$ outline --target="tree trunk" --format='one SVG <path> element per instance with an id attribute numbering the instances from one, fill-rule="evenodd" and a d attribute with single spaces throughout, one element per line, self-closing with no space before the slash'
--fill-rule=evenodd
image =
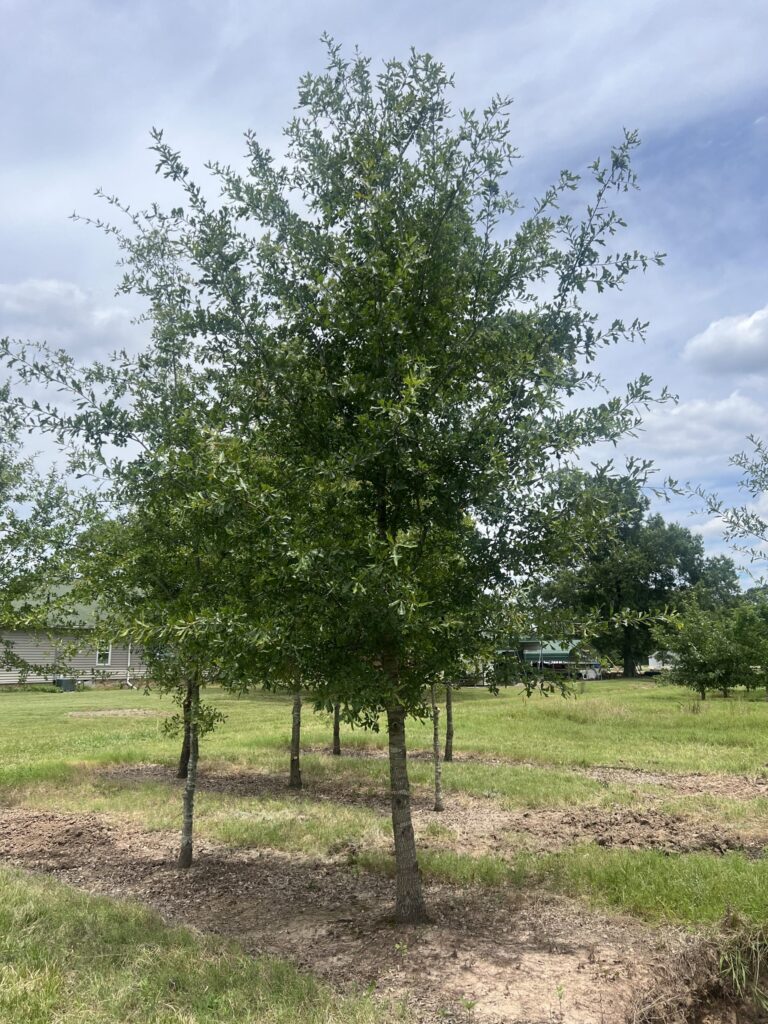
<path id="1" fill-rule="evenodd" d="M 191 735 L 190 721 L 191 699 L 192 683 L 188 683 L 185 698 L 182 706 L 183 728 L 183 742 L 177 772 L 177 778 L 185 780 L 188 776 L 188 764 L 190 755 Z"/>
<path id="2" fill-rule="evenodd" d="M 387 709 L 391 802 L 396 864 L 396 897 L 395 916 L 398 921 L 404 923 L 419 923 L 427 920 L 420 873 L 417 859 L 415 839 L 412 822 L 405 736 L 405 710 L 400 706 Z"/>
<path id="3" fill-rule="evenodd" d="M 341 756 L 340 733 L 340 705 L 336 702 L 333 709 L 333 737 L 332 754 L 336 756 Z"/>
<path id="4" fill-rule="evenodd" d="M 193 858 L 193 839 L 194 805 L 196 788 L 199 748 L 199 718 L 198 714 L 199 698 L 199 686 L 195 681 L 189 689 L 189 725 L 190 739 L 186 781 L 183 800 L 183 821 L 180 850 L 177 864 L 180 869 L 187 869 L 191 866 Z"/>
<path id="5" fill-rule="evenodd" d="M 289 788 L 302 789 L 302 782 L 300 766 L 301 715 L 302 700 L 300 691 L 296 690 L 294 697 L 292 715 L 292 722 Z"/>
<path id="6" fill-rule="evenodd" d="M 452 698 L 452 683 L 446 683 L 446 732 L 444 762 L 452 762 L 454 730 Z"/>
<path id="7" fill-rule="evenodd" d="M 438 812 L 445 810 L 442 795 L 442 775 L 440 746 L 439 717 L 440 709 L 435 697 L 435 685 L 431 684 L 431 696 L 433 723 L 433 748 L 434 770 L 434 789 L 435 793 L 434 810 Z"/>
<path id="8" fill-rule="evenodd" d="M 624 677 L 633 678 L 637 676 L 637 664 L 636 660 L 637 646 L 637 638 L 632 626 L 623 626 L 621 636 L 621 650 L 623 665 Z"/>

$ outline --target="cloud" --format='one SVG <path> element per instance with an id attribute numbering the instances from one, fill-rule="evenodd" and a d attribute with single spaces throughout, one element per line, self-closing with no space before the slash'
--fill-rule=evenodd
<path id="1" fill-rule="evenodd" d="M 713 321 L 706 329 L 689 340 L 684 349 L 684 359 L 704 370 L 715 373 L 736 375 L 753 374 L 763 375 L 768 373 L 768 305 L 752 313 L 726 317 Z"/>
<path id="2" fill-rule="evenodd" d="M 667 475 L 710 487 L 714 482 L 719 487 L 724 480 L 734 481 L 738 473 L 729 464 L 730 456 L 745 448 L 745 437 L 752 433 L 760 434 L 768 418 L 768 408 L 760 401 L 735 389 L 726 398 L 710 399 L 698 398 L 655 408 L 648 413 L 636 438 L 622 442 L 620 452 L 652 459 L 663 477 Z"/>
<path id="3" fill-rule="evenodd" d="M 132 313 L 128 308 L 113 303 L 105 304 L 73 282 L 64 280 L 31 278 L 14 284 L 0 283 L 0 335 L 47 342 L 54 348 L 64 347 L 73 355 L 99 355 L 121 348 L 134 348 L 143 338 L 141 329 L 132 324 Z"/>

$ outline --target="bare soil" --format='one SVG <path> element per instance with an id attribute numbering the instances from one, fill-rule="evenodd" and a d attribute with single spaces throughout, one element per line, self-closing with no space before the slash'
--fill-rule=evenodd
<path id="1" fill-rule="evenodd" d="M 186 873 L 174 868 L 176 836 L 149 832 L 96 815 L 73 815 L 0 808 L 0 857 L 8 863 L 51 875 L 87 891 L 141 901 L 159 911 L 166 920 L 237 938 L 250 953 L 282 956 L 339 987 L 372 985 L 385 1000 L 405 999 L 417 1019 L 427 1024 L 474 1021 L 480 1024 L 607 1024 L 636 1019 L 638 1005 L 652 998 L 656 974 L 684 951 L 691 940 L 671 929 L 653 929 L 629 918 L 600 916 L 559 897 L 429 884 L 426 890 L 433 922 L 422 927 L 394 928 L 388 918 L 393 885 L 388 878 L 357 871 L 338 861 L 283 855 L 270 851 L 232 851 L 208 842 L 198 842 L 196 864 Z"/>
<path id="2" fill-rule="evenodd" d="M 328 857 L 311 857 L 268 850 L 235 850 L 201 839 L 196 844 L 196 863 L 188 873 L 175 869 L 176 837 L 102 815 L 35 812 L 18 807 L 0 809 L 0 859 L 30 870 L 48 873 L 87 891 L 138 900 L 155 908 L 167 919 L 238 939 L 249 952 L 282 956 L 341 989 L 372 986 L 385 1001 L 406 1000 L 416 1019 L 424 1024 L 616 1024 L 718 1024 L 749 1019 L 718 1003 L 716 954 L 700 955 L 691 936 L 670 928 L 653 928 L 631 918 L 596 914 L 567 899 L 548 894 L 430 883 L 426 890 L 433 922 L 423 927 L 395 928 L 390 921 L 392 881 L 357 869 L 344 849 Z M 414 791 L 414 820 L 420 847 L 507 857 L 520 850 L 553 851 L 581 842 L 633 849 L 725 852 L 736 848 L 758 855 L 768 837 L 747 836 L 653 807 L 584 807 L 507 811 L 495 800 L 451 793 L 446 811 L 436 815 L 428 786 Z M 297 793 L 287 789 L 285 775 L 221 765 L 201 769 L 200 789 L 249 800 L 261 797 L 365 804 L 387 818 L 388 795 L 374 786 L 360 791 L 333 777 Z M 676 793 L 717 792 L 745 796 L 742 784 L 727 790 L 724 777 L 663 775 L 620 768 L 596 768 L 586 772 L 598 778 Z M 167 765 L 141 764 L 103 767 L 97 773 L 129 786 L 151 781 L 183 787 Z"/>

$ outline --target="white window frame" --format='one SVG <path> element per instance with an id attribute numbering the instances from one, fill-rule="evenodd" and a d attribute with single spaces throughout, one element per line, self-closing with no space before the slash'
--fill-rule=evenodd
<path id="1" fill-rule="evenodd" d="M 97 668 L 104 668 L 111 667 L 112 647 L 111 643 L 104 647 L 98 647 L 96 650 L 96 659 L 95 663 Z M 106 662 L 100 661 L 100 655 L 105 652 L 107 653 L 107 658 Z"/>

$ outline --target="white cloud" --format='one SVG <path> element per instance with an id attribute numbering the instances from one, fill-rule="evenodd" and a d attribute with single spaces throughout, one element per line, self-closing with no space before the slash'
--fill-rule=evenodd
<path id="1" fill-rule="evenodd" d="M 109 304 L 99 302 L 95 296 L 72 282 L 58 279 L 41 279 L 31 278 L 14 284 L 0 283 L 0 335 L 16 338 L 48 342 L 52 347 L 64 347 L 73 355 L 96 355 L 124 347 L 133 348 L 142 340 L 143 332 L 131 323 L 132 314 L 128 309 L 113 302 Z"/>
<path id="2" fill-rule="evenodd" d="M 735 389 L 727 397 L 719 399 L 694 399 L 654 408 L 647 415 L 637 437 L 621 444 L 620 451 L 653 460 L 661 475 L 708 485 L 736 475 L 729 465 L 729 457 L 746 447 L 745 437 L 749 434 L 763 432 L 768 418 L 768 409 L 762 402 Z"/>
<path id="3" fill-rule="evenodd" d="M 689 340 L 685 346 L 684 353 L 685 360 L 707 371 L 735 375 L 768 373 L 768 305 L 752 313 L 721 318 L 710 323 L 706 329 Z"/>

